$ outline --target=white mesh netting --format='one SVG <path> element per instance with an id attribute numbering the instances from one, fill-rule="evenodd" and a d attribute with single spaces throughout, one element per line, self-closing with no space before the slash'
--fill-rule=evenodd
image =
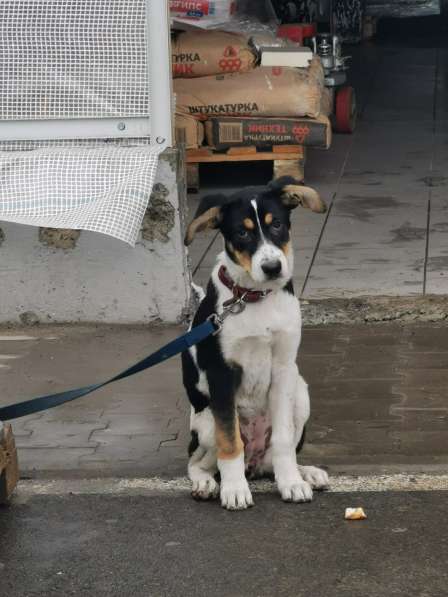
<path id="1" fill-rule="evenodd" d="M 137 240 L 141 223 L 150 197 L 157 165 L 157 155 L 148 147 L 121 147 L 88 148 L 75 146 L 71 148 L 45 148 L 32 151 L 0 153 L 0 220 L 49 227 L 84 229 L 108 234 L 132 244 Z"/>
<path id="2" fill-rule="evenodd" d="M 150 117 L 150 83 L 147 75 L 145 9 L 145 0 L 0 0 L 0 220 L 43 226 L 86 229 L 109 234 L 130 243 L 135 243 L 152 188 L 158 160 L 158 149 L 149 145 L 149 139 L 113 141 L 61 141 L 51 139 L 39 141 L 1 141 L 1 121 L 19 121 L 60 119 L 62 128 L 64 119 L 120 117 Z"/>
<path id="3" fill-rule="evenodd" d="M 148 115 L 148 83 L 146 69 L 145 15 L 145 0 L 0 0 L 0 120 L 143 116 Z"/>

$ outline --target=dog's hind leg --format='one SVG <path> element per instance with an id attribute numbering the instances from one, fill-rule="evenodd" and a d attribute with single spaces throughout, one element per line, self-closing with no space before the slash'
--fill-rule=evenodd
<path id="1" fill-rule="evenodd" d="M 310 407 L 310 401 L 308 387 L 305 381 L 299 374 L 298 378 L 297 395 L 294 414 L 296 433 L 295 439 L 300 452 L 304 439 L 305 429 L 304 422 L 308 419 Z M 313 489 L 320 490 L 325 489 L 329 484 L 328 474 L 323 470 L 313 466 L 306 466 L 298 465 L 298 469 L 301 476 Z"/>
<path id="2" fill-rule="evenodd" d="M 192 490 L 191 494 L 193 498 L 200 500 L 206 500 L 216 498 L 219 493 L 219 486 L 214 477 L 217 471 L 216 451 L 210 450 L 206 450 L 199 446 L 190 458 L 188 466 L 188 474 L 192 484 Z"/>
<path id="3" fill-rule="evenodd" d="M 214 419 L 208 407 L 199 413 L 192 412 L 190 422 L 192 434 L 192 442 L 190 445 L 190 458 L 188 466 L 188 473 L 189 477 L 192 482 L 192 497 L 199 500 L 207 500 L 217 497 L 219 493 L 219 486 L 213 477 L 217 472 L 217 455 L 216 453 Z"/>
<path id="4" fill-rule="evenodd" d="M 313 489 L 318 490 L 323 490 L 329 486 L 329 481 L 328 474 L 324 470 L 317 467 L 312 466 L 308 466 L 298 465 L 298 469 L 303 479 L 310 484 Z"/>

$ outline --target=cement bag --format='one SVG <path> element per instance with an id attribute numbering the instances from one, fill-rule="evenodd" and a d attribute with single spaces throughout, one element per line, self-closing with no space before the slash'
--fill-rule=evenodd
<path id="1" fill-rule="evenodd" d="M 189 18 L 201 20 L 206 20 L 210 19 L 217 20 L 228 20 L 234 12 L 236 5 L 235 0 L 170 0 L 170 13 L 172 17 L 183 18 Z"/>
<path id="2" fill-rule="evenodd" d="M 240 72 L 247 72 L 255 67 L 256 57 L 248 45 L 248 38 L 241 34 L 218 31 L 200 31 L 186 32 L 175 35 L 172 41 L 172 59 L 173 77 L 201 77 L 223 73 Z"/>
<path id="3" fill-rule="evenodd" d="M 259 116 L 292 117 L 308 116 L 314 118 L 320 115 L 320 106 L 323 87 L 323 71 L 319 60 L 314 59 L 308 69 L 282 68 L 259 68 L 244 74 L 240 73 L 195 79 L 176 79 L 174 83 L 177 111 L 205 120 L 210 116 Z"/>

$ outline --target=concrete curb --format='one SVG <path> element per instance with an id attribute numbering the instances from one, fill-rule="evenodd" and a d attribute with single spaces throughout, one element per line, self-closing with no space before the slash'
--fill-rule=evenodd
<path id="1" fill-rule="evenodd" d="M 387 296 L 365 296 L 346 298 L 300 299 L 303 323 L 306 327 L 334 324 L 349 325 L 386 323 L 395 322 L 403 324 L 438 322 L 448 320 L 448 295 L 426 295 L 424 296 L 401 296 L 397 297 Z M 43 324 L 27 322 L 23 320 L 19 323 L 15 321 L 10 323 L 0 322 L 0 330 L 21 330 L 34 328 L 40 331 L 48 329 L 73 325 L 88 327 L 117 326 L 136 327 L 140 324 L 113 324 L 95 321 Z M 166 325 L 159 322 L 153 322 L 152 325 L 160 328 Z M 185 317 L 186 322 L 189 317 Z"/>
<path id="2" fill-rule="evenodd" d="M 349 324 L 356 325 L 368 323 L 382 323 L 397 322 L 403 324 L 407 324 L 419 322 L 439 322 L 448 319 L 448 295 L 427 295 L 423 296 L 401 296 L 397 297 L 385 296 L 365 296 L 349 298 L 301 299 L 301 305 L 304 326 L 312 326 L 334 324 Z"/>
<path id="3" fill-rule="evenodd" d="M 14 501 L 22 502 L 37 496 L 94 495 L 94 494 L 119 496 L 184 493 L 190 492 L 191 486 L 190 481 L 184 477 L 169 480 L 153 477 L 153 478 L 101 479 L 73 480 L 23 481 L 19 483 Z M 419 474 L 415 475 L 403 474 L 387 475 L 351 476 L 344 475 L 331 477 L 328 491 L 332 493 L 361 492 L 410 491 L 448 491 L 448 474 L 438 475 Z M 254 493 L 271 493 L 277 491 L 274 482 L 262 480 L 249 483 Z"/>

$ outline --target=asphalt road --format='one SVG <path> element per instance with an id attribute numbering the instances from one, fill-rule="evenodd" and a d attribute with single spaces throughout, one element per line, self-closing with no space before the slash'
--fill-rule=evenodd
<path id="1" fill-rule="evenodd" d="M 231 513 L 221 509 L 217 503 L 195 503 L 185 492 L 147 495 L 102 495 L 32 496 L 0 511 L 0 594 L 5 597 L 46 596 L 130 596 L 269 597 L 273 596 L 316 597 L 376 597 L 380 596 L 445 597 L 448 593 L 448 556 L 447 493 L 442 491 L 418 492 L 338 493 L 319 494 L 311 504 L 298 505 L 284 504 L 274 494 L 256 495 L 256 507 L 245 512 Z M 348 522 L 343 519 L 345 506 L 364 506 L 368 516 L 366 521 Z"/>

